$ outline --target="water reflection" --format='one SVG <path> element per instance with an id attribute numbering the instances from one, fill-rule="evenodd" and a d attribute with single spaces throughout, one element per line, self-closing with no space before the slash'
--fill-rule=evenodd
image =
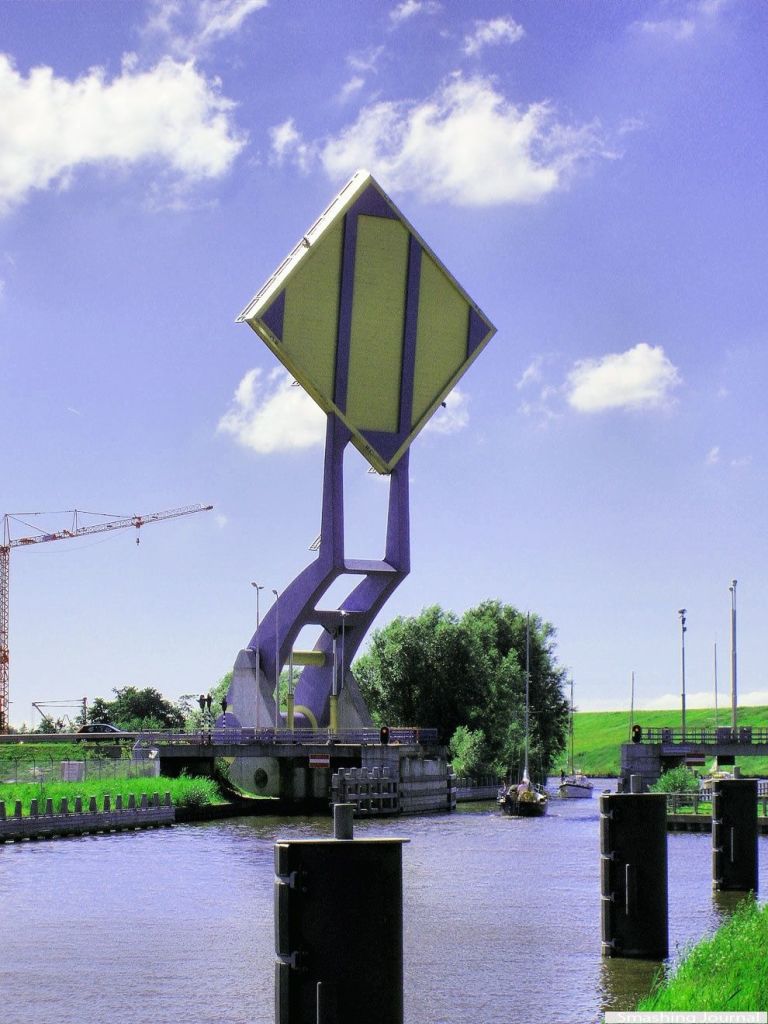
<path id="1" fill-rule="evenodd" d="M 599 985 L 602 1010 L 622 1011 L 634 1009 L 638 1000 L 648 994 L 653 984 L 664 975 L 664 965 L 658 961 L 635 959 L 603 958 L 600 968 L 600 980 Z"/>

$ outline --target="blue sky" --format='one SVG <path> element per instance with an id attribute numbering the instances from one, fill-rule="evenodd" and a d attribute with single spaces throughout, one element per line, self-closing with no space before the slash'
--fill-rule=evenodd
<path id="1" fill-rule="evenodd" d="M 763 3 L 720 0 L 632 3 L 243 0 L 0 3 L 0 424 L 3 440 L 0 513 L 84 509 L 121 515 L 210 501 L 216 510 L 143 529 L 139 548 L 131 531 L 13 551 L 11 569 L 11 720 L 29 720 L 31 702 L 108 694 L 115 685 L 155 685 L 171 696 L 205 690 L 230 667 L 256 623 L 253 579 L 280 591 L 313 556 L 307 549 L 319 531 L 323 420 L 254 334 L 235 317 L 356 168 L 367 167 L 497 327 L 498 333 L 412 450 L 412 570 L 378 622 L 436 603 L 459 612 L 490 596 L 533 610 L 555 624 L 581 708 L 627 706 L 633 670 L 639 705 L 678 706 L 681 607 L 688 608 L 687 685 L 690 705 L 712 697 L 714 643 L 718 644 L 721 702 L 728 701 L 730 580 L 739 578 L 739 689 L 767 703 L 762 623 L 768 616 L 766 542 L 766 145 L 768 11 Z M 346 459 L 349 555 L 380 557 L 387 491 L 354 451 Z"/>

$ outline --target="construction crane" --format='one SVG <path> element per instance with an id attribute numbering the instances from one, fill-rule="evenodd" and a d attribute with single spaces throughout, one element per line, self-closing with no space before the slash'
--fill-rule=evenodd
<path id="1" fill-rule="evenodd" d="M 43 513 L 6 514 L 3 518 L 3 538 L 0 547 L 0 734 L 7 734 L 9 723 L 8 715 L 9 699 L 9 669 L 10 665 L 9 638 L 10 553 L 12 548 L 86 536 L 99 533 L 134 527 L 138 530 L 144 525 L 213 509 L 212 505 L 198 504 L 144 515 L 135 515 L 128 517 L 111 517 L 102 522 L 81 526 L 79 516 L 103 515 L 75 510 L 68 510 L 65 514 L 73 516 L 71 528 L 49 533 L 24 520 Z M 36 532 L 27 537 L 11 538 L 11 522 L 17 522 Z M 136 541 L 138 545 L 140 539 L 137 533 Z"/>

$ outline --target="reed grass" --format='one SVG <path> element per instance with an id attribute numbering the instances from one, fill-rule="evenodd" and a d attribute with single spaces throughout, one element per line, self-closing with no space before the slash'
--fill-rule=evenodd
<path id="1" fill-rule="evenodd" d="M 211 778 L 183 776 L 179 778 L 91 779 L 80 782 L 7 783 L 0 785 L 0 800 L 5 801 L 6 813 L 12 813 L 17 800 L 22 802 L 22 815 L 29 816 L 31 800 L 37 799 L 39 812 L 44 811 L 46 799 L 52 799 L 55 813 L 59 811 L 62 798 L 67 798 L 70 812 L 74 807 L 76 797 L 81 797 L 85 808 L 92 796 L 96 797 L 99 809 L 103 807 L 103 796 L 108 795 L 113 799 L 120 794 L 125 804 L 130 795 L 134 795 L 138 801 L 142 794 L 152 795 L 157 792 L 163 800 L 165 792 L 170 792 L 174 805 L 179 807 L 226 803 L 216 783 Z"/>
<path id="2" fill-rule="evenodd" d="M 758 906 L 751 898 L 741 903 L 732 917 L 712 936 L 705 938 L 689 951 L 673 974 L 661 982 L 655 990 L 638 1004 L 637 1011 L 682 1011 L 699 1012 L 724 1011 L 759 1011 L 768 1008 L 768 906 Z"/>

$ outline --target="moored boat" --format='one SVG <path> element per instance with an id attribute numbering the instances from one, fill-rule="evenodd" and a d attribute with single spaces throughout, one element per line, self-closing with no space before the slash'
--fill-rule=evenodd
<path id="1" fill-rule="evenodd" d="M 561 773 L 561 782 L 558 788 L 558 793 L 561 799 L 592 799 L 593 785 L 586 775 L 580 772 L 576 772 L 574 766 L 574 739 L 573 718 L 574 714 L 573 679 L 571 679 L 570 684 L 569 742 L 569 774 Z"/>
<path id="2" fill-rule="evenodd" d="M 525 741 L 523 779 L 517 784 L 511 783 L 499 790 L 498 803 L 504 813 L 511 816 L 520 816 L 531 817 L 544 815 L 547 809 L 548 795 L 542 788 L 532 783 L 529 773 L 529 721 L 530 699 L 530 623 L 527 617 L 526 626 L 525 702 Z"/>
<path id="3" fill-rule="evenodd" d="M 558 793 L 562 799 L 591 799 L 593 792 L 593 785 L 587 776 L 580 773 L 577 773 L 561 777 L 561 782 L 558 788 Z"/>
<path id="4" fill-rule="evenodd" d="M 518 784 L 513 783 L 503 788 L 499 794 L 498 803 L 504 813 L 513 816 L 535 817 L 544 815 L 547 809 L 548 797 L 545 791 L 530 781 L 526 767 L 524 771 L 522 781 Z"/>

